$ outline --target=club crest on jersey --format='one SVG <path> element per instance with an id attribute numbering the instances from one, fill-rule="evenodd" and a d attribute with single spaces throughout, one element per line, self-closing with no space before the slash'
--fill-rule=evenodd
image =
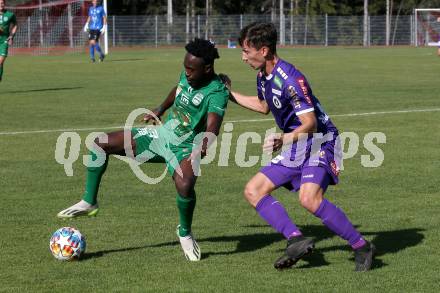
<path id="1" fill-rule="evenodd" d="M 204 97 L 202 93 L 198 93 L 193 97 L 192 102 L 195 106 L 199 106 Z"/>
<path id="2" fill-rule="evenodd" d="M 273 96 L 273 100 L 272 100 L 274 105 L 275 105 L 276 108 L 281 109 L 282 105 L 280 101 L 277 96 Z"/>

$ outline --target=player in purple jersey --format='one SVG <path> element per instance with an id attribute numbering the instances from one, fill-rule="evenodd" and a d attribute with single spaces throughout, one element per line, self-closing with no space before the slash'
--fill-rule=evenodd
<path id="1" fill-rule="evenodd" d="M 257 96 L 246 96 L 233 91 L 231 99 L 243 107 L 265 114 L 272 113 L 278 126 L 284 133 L 271 135 L 264 141 L 263 150 L 267 152 L 282 150 L 281 154 L 273 159 L 271 163 L 260 170 L 247 184 L 244 191 L 245 198 L 256 210 L 262 218 L 287 239 L 287 247 L 284 254 L 274 264 L 275 268 L 280 269 L 291 267 L 301 258 L 312 251 L 315 242 L 310 238 L 306 238 L 289 217 L 284 207 L 270 193 L 282 186 L 292 191 L 299 191 L 299 198 L 301 205 L 318 218 L 332 231 L 347 241 L 355 251 L 355 271 L 365 271 L 371 268 L 375 248 L 370 242 L 366 241 L 354 227 L 343 211 L 323 197 L 327 187 L 338 183 L 338 159 L 340 148 L 337 140 L 338 130 L 323 110 L 318 100 L 314 95 L 304 75 L 291 64 L 279 58 L 276 52 L 277 31 L 272 23 L 252 23 L 241 30 L 239 41 L 242 51 L 242 60 L 258 71 L 257 78 Z"/>

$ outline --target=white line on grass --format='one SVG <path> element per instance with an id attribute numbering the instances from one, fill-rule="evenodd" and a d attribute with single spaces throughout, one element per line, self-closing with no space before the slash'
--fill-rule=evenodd
<path id="1" fill-rule="evenodd" d="M 108 127 L 98 127 L 88 128 L 66 129 L 39 130 L 25 131 L 4 132 L 0 132 L 0 135 L 14 135 L 29 134 L 52 133 L 60 132 L 85 131 L 107 130 L 114 129 L 120 129 L 125 126 L 110 126 Z M 386 111 L 370 112 L 360 113 L 356 113 L 340 114 L 328 115 L 331 117 L 344 117 L 367 116 L 373 115 L 392 114 L 412 113 L 423 112 L 435 112 L 440 111 L 440 108 L 432 108 L 430 109 L 418 109 L 408 110 Z M 253 119 L 233 120 L 223 121 L 226 122 L 235 123 L 258 122 L 272 121 L 275 119 L 269 118 L 263 119 Z"/>

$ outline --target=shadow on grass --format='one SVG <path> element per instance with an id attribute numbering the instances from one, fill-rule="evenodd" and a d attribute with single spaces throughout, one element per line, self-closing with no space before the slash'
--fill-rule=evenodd
<path id="1" fill-rule="evenodd" d="M 361 232 L 368 239 L 375 244 L 377 250 L 376 254 L 376 258 L 373 264 L 373 268 L 379 268 L 387 265 L 378 257 L 391 253 L 397 253 L 407 248 L 417 246 L 424 238 L 423 231 L 426 230 L 419 228 L 409 228 L 405 229 L 391 231 Z M 204 252 L 202 256 L 204 259 L 214 255 L 229 255 L 256 251 L 280 241 L 284 242 L 284 238 L 279 233 L 254 233 L 254 234 L 223 236 L 200 238 L 196 239 L 199 243 L 208 242 L 233 242 L 237 244 L 234 250 L 210 252 Z M 324 252 L 343 250 L 350 251 L 350 247 L 346 245 L 339 245 L 320 248 L 318 243 L 316 250 L 310 255 L 303 258 L 307 264 L 302 265 L 298 268 L 309 268 L 323 266 L 330 264 L 325 259 Z M 84 260 L 101 257 L 107 254 L 125 252 L 135 250 L 173 246 L 179 246 L 179 241 L 173 241 L 158 244 L 99 251 L 92 253 L 87 253 L 81 258 Z M 302 232 L 308 236 L 314 237 L 315 243 L 331 238 L 336 237 L 333 233 L 324 226 L 320 225 L 310 225 L 301 227 Z M 264 225 L 250 225 L 245 228 L 256 228 L 269 227 Z M 284 247 L 279 249 L 280 255 L 283 253 Z"/>
<path id="2" fill-rule="evenodd" d="M 126 59 L 114 59 L 108 60 L 106 59 L 105 61 L 106 63 L 111 62 L 125 62 L 140 61 L 147 60 L 144 58 L 128 58 Z"/>
<path id="3" fill-rule="evenodd" d="M 84 88 L 82 87 L 60 87 L 56 88 L 52 88 L 34 89 L 23 90 L 9 91 L 1 92 L 0 95 L 10 94 L 17 93 L 23 93 L 40 92 L 59 91 L 70 90 L 74 90 Z"/>

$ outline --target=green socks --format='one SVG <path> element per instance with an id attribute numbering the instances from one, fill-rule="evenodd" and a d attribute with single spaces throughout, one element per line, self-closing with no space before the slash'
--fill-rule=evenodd
<path id="1" fill-rule="evenodd" d="M 3 65 L 1 65 L 0 68 L 0 82 L 2 80 L 3 72 Z"/>
<path id="2" fill-rule="evenodd" d="M 87 167 L 86 190 L 83 196 L 83 200 L 92 205 L 95 205 L 97 202 L 97 195 L 102 176 L 107 168 L 108 162 L 108 155 L 105 161 L 105 163 L 98 167 Z M 91 161 L 95 161 L 97 159 L 97 155 L 94 152 L 90 151 L 90 155 L 93 157 Z"/>
<path id="3" fill-rule="evenodd" d="M 179 236 L 183 237 L 189 235 L 191 231 L 191 228 L 194 210 L 196 203 L 196 197 L 195 192 L 190 196 L 192 197 L 182 197 L 182 196 L 178 194 L 176 198 L 178 210 L 179 210 Z"/>

